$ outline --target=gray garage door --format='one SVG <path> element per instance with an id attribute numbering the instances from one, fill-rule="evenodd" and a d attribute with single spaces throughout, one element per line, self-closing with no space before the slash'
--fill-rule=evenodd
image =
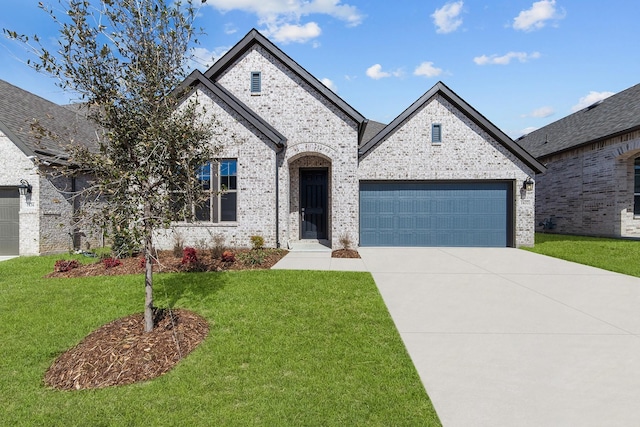
<path id="1" fill-rule="evenodd" d="M 20 204 L 18 189 L 12 189 L 0 188 L 0 255 L 19 255 L 19 210 Z"/>
<path id="2" fill-rule="evenodd" d="M 512 184 L 508 182 L 445 182 L 441 183 L 395 182 L 363 182 L 360 186 L 360 245 L 365 246 L 433 246 L 498 247 L 513 246 L 512 229 Z"/>

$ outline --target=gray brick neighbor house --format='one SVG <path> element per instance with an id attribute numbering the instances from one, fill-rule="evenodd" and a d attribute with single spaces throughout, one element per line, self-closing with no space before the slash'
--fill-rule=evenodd
<path id="1" fill-rule="evenodd" d="M 534 243 L 534 177 L 546 168 L 443 83 L 437 83 L 388 125 L 368 120 L 256 30 L 251 31 L 204 73 L 195 70 L 182 85 L 219 124 L 220 134 L 211 142 L 219 148 L 219 156 L 197 172 L 205 191 L 210 195 L 208 203 L 194 207 L 196 222 L 176 222 L 169 230 L 159 230 L 154 237 L 157 248 L 170 248 L 178 235 L 191 246 L 220 235 L 228 246 L 249 246 L 251 235 L 261 235 L 269 247 L 287 247 L 297 240 L 317 240 L 333 248 L 341 248 L 340 240 L 347 236 L 355 246 L 526 246 Z M 16 167 L 0 177 L 0 185 L 15 201 L 20 177 L 38 182 L 27 152 L 9 136 L 0 134 L 2 156 L 11 151 Z M 38 230 L 28 215 L 42 216 L 44 206 L 28 206 L 23 195 L 19 201 L 20 230 Z M 38 252 L 36 246 L 24 251 L 21 245 L 19 253 Z"/>
<path id="2" fill-rule="evenodd" d="M 536 222 L 541 231 L 571 234 L 617 237 L 640 237 L 640 83 L 522 137 L 517 141 L 549 169 L 537 177 L 536 188 Z"/>
<path id="3" fill-rule="evenodd" d="M 77 109 L 57 105 L 26 91 L 0 80 L 0 255 L 33 255 L 66 251 L 75 247 L 85 247 L 90 240 L 94 245 L 100 241 L 100 236 L 79 225 L 75 217 L 79 208 L 77 200 L 72 197 L 74 192 L 84 186 L 86 180 L 81 178 L 53 178 L 47 173 L 52 167 L 65 162 L 66 154 L 60 148 L 65 141 L 83 144 L 96 144 L 96 130 Z M 21 195 L 19 189 L 21 185 L 25 194 Z"/>

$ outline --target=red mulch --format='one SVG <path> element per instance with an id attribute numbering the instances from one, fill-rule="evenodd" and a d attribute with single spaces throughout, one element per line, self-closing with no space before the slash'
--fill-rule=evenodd
<path id="1" fill-rule="evenodd" d="M 144 333 L 143 313 L 136 314 L 116 320 L 97 329 L 76 346 L 59 356 L 45 375 L 45 382 L 48 386 L 65 390 L 99 388 L 117 385 L 124 385 L 155 378 L 167 372 L 201 343 L 208 334 L 209 326 L 204 318 L 186 310 L 157 310 L 155 325 L 153 332 Z"/>
<path id="2" fill-rule="evenodd" d="M 332 253 L 332 257 L 335 258 L 361 258 L 359 254 L 356 250 L 348 249 L 341 249 L 339 250 L 334 250 Z"/>
<path id="3" fill-rule="evenodd" d="M 154 267 L 154 272 L 165 272 L 214 271 L 260 269 L 269 269 L 289 252 L 283 249 L 263 249 L 264 258 L 263 263 L 257 264 L 243 263 L 239 258 L 244 254 L 252 253 L 250 249 L 238 249 L 232 251 L 236 257 L 235 262 L 224 262 L 218 258 L 213 258 L 209 251 L 197 251 L 198 263 L 187 265 L 181 263 L 183 257 L 175 257 L 172 251 L 159 251 Z M 121 265 L 107 269 L 100 260 L 90 264 L 85 264 L 65 272 L 53 272 L 45 277 L 81 277 L 107 275 L 140 274 L 144 273 L 144 269 L 140 263 L 141 258 L 120 258 Z"/>

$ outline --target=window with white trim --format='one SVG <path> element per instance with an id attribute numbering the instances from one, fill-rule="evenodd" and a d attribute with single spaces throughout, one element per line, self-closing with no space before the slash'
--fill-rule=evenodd
<path id="1" fill-rule="evenodd" d="M 195 220 L 206 222 L 235 222 L 237 219 L 237 159 L 222 159 L 214 162 L 208 163 L 200 168 L 197 174 L 197 177 L 201 184 L 203 195 L 202 202 L 195 206 L 194 211 Z"/>
<path id="2" fill-rule="evenodd" d="M 432 124 L 431 135 L 431 142 L 434 143 L 441 143 L 442 141 L 442 128 L 441 124 Z"/>

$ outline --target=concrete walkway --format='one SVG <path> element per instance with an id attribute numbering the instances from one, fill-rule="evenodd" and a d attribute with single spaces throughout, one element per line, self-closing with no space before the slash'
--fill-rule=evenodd
<path id="1" fill-rule="evenodd" d="M 3 261 L 11 259 L 18 257 L 16 256 L 0 256 L 0 262 Z"/>
<path id="2" fill-rule="evenodd" d="M 361 260 L 331 259 L 329 254 L 298 253 L 292 252 L 277 264 L 276 268 L 370 271 L 378 287 L 439 416 L 445 426 L 640 426 L 640 279 L 514 249 L 436 248 L 359 248 Z"/>
<path id="3" fill-rule="evenodd" d="M 332 258 L 330 249 L 329 251 L 291 251 L 288 254 L 272 267 L 272 269 L 312 270 L 347 271 L 368 271 L 366 268 L 362 259 L 352 259 Z"/>

